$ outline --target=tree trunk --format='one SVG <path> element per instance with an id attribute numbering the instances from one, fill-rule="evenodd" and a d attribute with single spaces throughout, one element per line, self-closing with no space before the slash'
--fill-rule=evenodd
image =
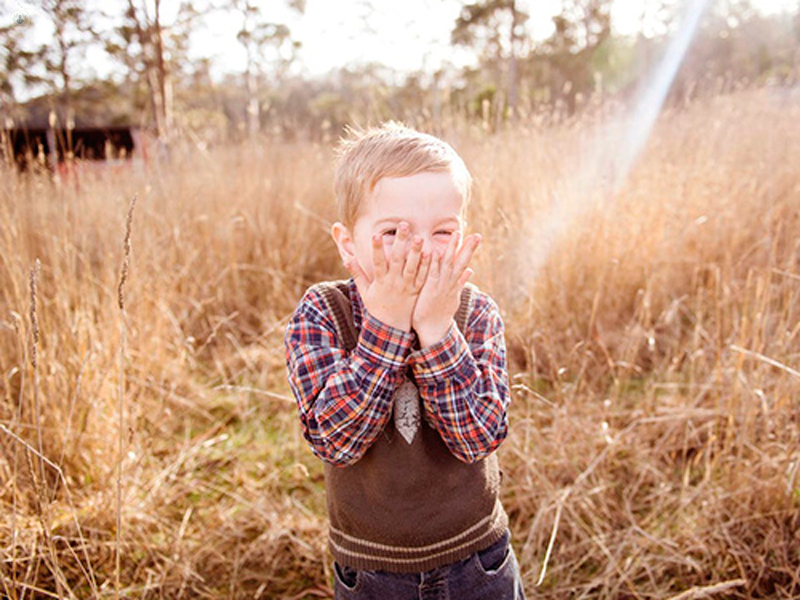
<path id="1" fill-rule="evenodd" d="M 158 108 L 161 126 L 158 137 L 168 140 L 172 128 L 171 91 L 171 84 L 164 56 L 162 32 L 160 20 L 160 0 L 155 0 L 155 12 L 153 26 L 153 45 L 155 53 L 155 58 L 156 78 L 158 93 Z"/>
<path id="2" fill-rule="evenodd" d="M 57 26 L 56 30 L 60 53 L 59 71 L 62 78 L 62 86 L 60 102 L 61 106 L 61 119 L 65 128 L 65 158 L 67 162 L 71 161 L 73 154 L 72 131 L 74 127 L 74 117 L 71 98 L 71 80 L 68 63 L 68 50 L 63 36 L 64 32 L 62 27 Z"/>
<path id="3" fill-rule="evenodd" d="M 163 127 L 160 116 L 160 112 L 158 107 L 159 103 L 157 98 L 158 92 L 158 86 L 154 74 L 153 62 L 150 56 L 150 49 L 151 45 L 149 20 L 146 13 L 146 4 L 145 7 L 145 21 L 146 31 L 139 18 L 137 9 L 134 4 L 134 0 L 128 0 L 129 12 L 134 25 L 141 49 L 142 61 L 144 65 L 144 78 L 147 85 L 149 103 L 153 121 L 155 125 L 158 137 L 160 137 Z"/>
<path id="4" fill-rule="evenodd" d="M 248 103 L 247 104 L 247 112 L 248 134 L 251 141 L 255 140 L 259 130 L 260 122 L 260 109 L 258 97 L 258 87 L 252 59 L 252 49 L 248 43 L 247 48 L 246 83 Z"/>
<path id="5" fill-rule="evenodd" d="M 793 60 L 792 84 L 796 84 L 800 79 L 800 6 L 795 15 L 795 48 Z"/>
<path id="6" fill-rule="evenodd" d="M 246 66 L 246 73 L 247 109 L 246 107 L 247 116 L 248 136 L 251 141 L 255 140 L 260 128 L 260 109 L 258 97 L 258 83 L 256 77 L 252 43 L 254 41 L 249 37 L 244 38 L 247 59 Z M 252 6 L 251 1 L 246 0 L 244 10 L 244 19 L 243 30 L 247 36 L 252 35 L 251 26 L 255 27 L 251 22 L 251 16 Z"/>
<path id="7" fill-rule="evenodd" d="M 518 77 L 517 52 L 517 45 L 518 37 L 517 33 L 518 17 L 515 0 L 511 0 L 510 7 L 512 18 L 510 34 L 509 76 L 508 87 L 508 100 L 509 118 L 514 120 L 517 106 L 517 81 Z"/>
<path id="8" fill-rule="evenodd" d="M 248 64 L 247 72 L 246 76 L 247 80 L 248 103 L 247 107 L 248 127 L 249 136 L 251 140 L 255 140 L 260 128 L 260 107 L 259 105 L 257 83 L 255 75 L 252 71 L 252 67 Z"/>

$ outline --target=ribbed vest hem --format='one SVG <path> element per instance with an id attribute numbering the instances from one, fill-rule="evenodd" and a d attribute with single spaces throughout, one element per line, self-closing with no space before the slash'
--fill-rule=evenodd
<path id="1" fill-rule="evenodd" d="M 329 541 L 332 554 L 338 563 L 359 570 L 380 570 L 401 573 L 421 573 L 463 560 L 472 554 L 490 546 L 501 538 L 508 529 L 508 517 L 501 503 L 497 499 L 493 512 L 462 532 L 447 539 L 422 546 L 393 546 L 357 538 L 337 529 L 331 525 L 329 529 Z"/>

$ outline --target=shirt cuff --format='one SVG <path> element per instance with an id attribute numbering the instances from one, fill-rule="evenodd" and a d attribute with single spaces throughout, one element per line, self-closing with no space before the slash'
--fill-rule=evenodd
<path id="1" fill-rule="evenodd" d="M 464 360 L 469 357 L 468 345 L 458 327 L 453 323 L 444 337 L 438 342 L 425 348 L 412 352 L 409 357 L 409 363 L 416 381 L 423 385 L 433 385 L 442 380 L 450 377 L 460 369 Z"/>
<path id="2" fill-rule="evenodd" d="M 358 342 L 354 352 L 367 361 L 388 369 L 399 369 L 405 365 L 405 360 L 411 348 L 414 338 L 414 334 L 384 323 L 365 311 Z"/>

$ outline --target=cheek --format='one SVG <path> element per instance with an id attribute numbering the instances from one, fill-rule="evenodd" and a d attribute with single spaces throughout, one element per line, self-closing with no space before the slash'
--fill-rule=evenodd
<path id="1" fill-rule="evenodd" d="M 354 249 L 354 255 L 362 269 L 369 278 L 372 279 L 374 273 L 372 253 L 372 243 L 370 238 L 366 240 L 362 240 L 355 244 Z M 386 252 L 389 246 L 384 242 L 384 251 Z"/>
<path id="2" fill-rule="evenodd" d="M 364 248 L 363 245 L 356 245 L 355 250 L 356 259 L 361 268 L 367 275 L 372 280 L 372 261 L 368 259 L 370 256 L 369 251 L 368 253 L 369 248 Z"/>
<path id="3" fill-rule="evenodd" d="M 448 236 L 435 236 L 431 243 L 432 250 L 439 253 L 444 253 L 449 243 L 451 238 Z"/>

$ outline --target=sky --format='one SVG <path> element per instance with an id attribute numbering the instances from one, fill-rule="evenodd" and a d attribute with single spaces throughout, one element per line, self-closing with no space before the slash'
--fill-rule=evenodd
<path id="1" fill-rule="evenodd" d="M 447 63 L 462 67 L 474 59 L 467 49 L 452 47 L 449 42 L 450 33 L 462 3 L 458 0 L 375 0 L 307 0 L 304 14 L 293 13 L 281 0 L 255 0 L 272 20 L 289 24 L 294 39 L 301 42 L 296 70 L 307 75 L 317 75 L 342 66 L 368 62 L 381 63 L 399 72 L 434 69 Z M 214 11 L 192 34 L 191 57 L 208 57 L 213 59 L 217 73 L 243 71 L 245 62 L 244 50 L 236 40 L 236 33 L 241 27 L 241 17 L 233 11 Z M 646 0 L 614 0 L 611 23 L 619 34 L 635 33 L 642 24 L 642 15 L 653 9 L 653 2 Z M 520 6 L 531 15 L 528 27 L 534 39 L 545 39 L 552 32 L 552 15 L 559 13 L 560 0 L 518 0 Z M 10 0 L 9 4 L 28 13 L 36 40 L 47 41 L 52 29 L 45 15 L 32 3 Z M 754 4 L 761 12 L 770 13 L 796 9 L 800 0 L 754 0 Z M 87 57 L 87 61 L 101 77 L 114 66 L 99 50 Z M 163 4 L 166 22 L 179 4 L 178 0 L 166 0 Z M 9 21 L 12 15 L 0 15 Z"/>
<path id="2" fill-rule="evenodd" d="M 309 74 L 320 74 L 340 66 L 361 61 L 379 62 L 400 71 L 410 71 L 437 67 L 448 62 L 459 66 L 470 62 L 473 56 L 467 49 L 451 47 L 449 41 L 450 33 L 463 3 L 457 0 L 373 0 L 371 4 L 358 0 L 307 0 L 305 13 L 301 16 L 284 9 L 282 16 L 290 26 L 294 36 L 303 43 L 299 54 L 302 64 Z M 206 55 L 215 55 L 221 64 L 233 66 L 244 64 L 244 51 L 235 43 L 229 43 L 242 21 L 232 13 L 216 15 L 206 29 L 197 33 L 198 47 L 204 48 Z M 546 39 L 552 32 L 552 17 L 560 12 L 561 0 L 518 0 L 518 5 L 530 14 L 529 28 L 534 39 Z M 641 27 L 643 13 L 652 12 L 653 2 L 646 0 L 614 0 L 612 18 L 614 29 L 621 34 L 632 34 Z M 798 0 L 754 0 L 754 5 L 765 14 L 797 8 Z M 270 5 L 274 8 L 280 2 L 260 0 L 262 6 Z"/>

